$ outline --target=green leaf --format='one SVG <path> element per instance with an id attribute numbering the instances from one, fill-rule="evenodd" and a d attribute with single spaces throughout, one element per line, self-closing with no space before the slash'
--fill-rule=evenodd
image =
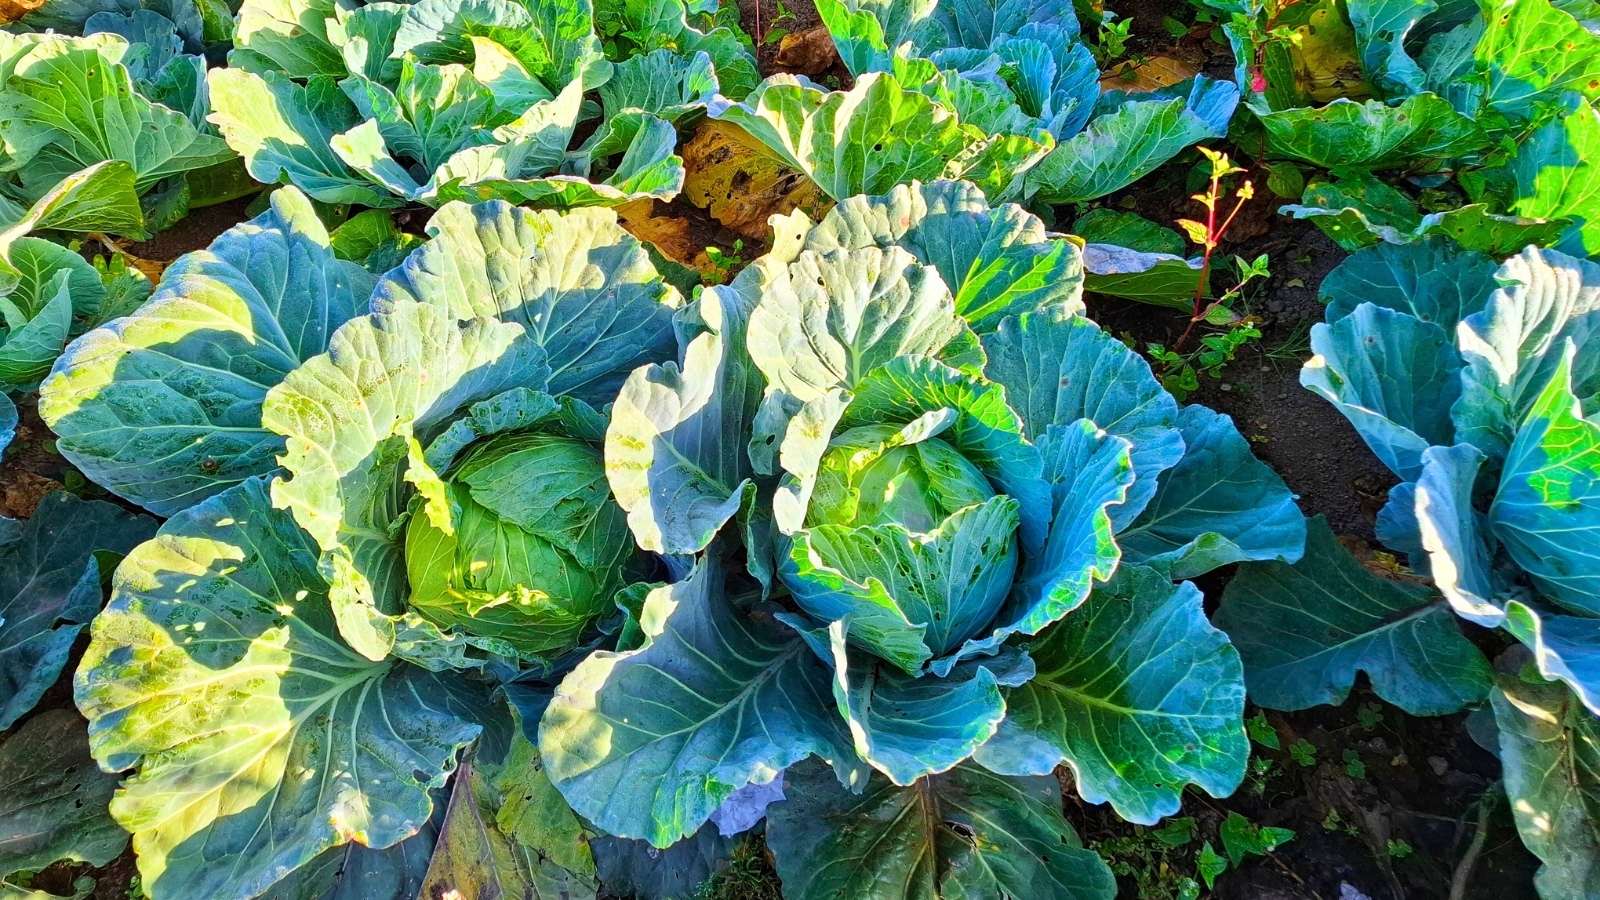
<path id="1" fill-rule="evenodd" d="M 951 294 L 933 266 L 922 265 L 908 252 L 892 244 L 886 251 L 871 246 L 856 250 L 803 251 L 791 264 L 757 263 L 753 268 L 760 271 L 759 300 L 750 314 L 748 344 L 750 357 L 772 387 L 803 403 L 817 400 L 833 388 L 855 389 L 868 374 L 901 355 L 935 356 L 962 331 Z"/>
<path id="2" fill-rule="evenodd" d="M 1540 896 L 1549 900 L 1581 900 L 1600 890 L 1600 722 L 1561 685 L 1525 679 L 1507 670 L 1526 657 L 1510 654 L 1496 680 L 1498 688 L 1491 693 L 1507 795 L 1522 842 L 1544 863 L 1533 879 Z"/>
<path id="3" fill-rule="evenodd" d="M 439 210 L 428 223 L 429 241 L 381 279 L 373 293 L 372 310 L 382 312 L 403 299 L 433 304 L 459 318 L 490 317 L 520 324 L 545 351 L 552 370 L 550 393 L 575 396 L 597 406 L 611 401 L 629 372 L 638 366 L 672 358 L 672 311 L 682 302 L 676 291 L 662 280 L 639 241 L 623 230 L 610 210 L 576 210 L 564 214 L 518 208 L 497 200 L 470 205 L 451 202 Z"/>
<path id="4" fill-rule="evenodd" d="M 50 280 L 43 285 L 42 306 L 34 315 L 16 303 L 20 296 L 0 297 L 0 314 L 4 317 L 7 328 L 4 344 L 0 346 L 0 383 L 16 387 L 30 386 L 48 373 L 66 345 L 72 323 L 72 298 L 69 289 L 69 271 L 62 270 L 52 273 Z"/>
<path id="5" fill-rule="evenodd" d="M 103 568 L 155 533 L 155 521 L 147 517 L 130 514 L 109 503 L 81 500 L 64 491 L 48 493 L 14 539 L 0 544 L 0 628 L 0 696 L 6 698 L 0 708 L 0 728 L 10 728 L 23 715 L 30 711 L 61 673 L 77 635 L 101 608 Z"/>
<path id="6" fill-rule="evenodd" d="M 1437 0 L 1353 0 L 1348 7 L 1351 26 L 1355 34 L 1356 45 L 1368 83 L 1374 86 L 1380 96 L 1390 98 L 1408 96 L 1422 91 L 1426 73 L 1406 51 L 1405 43 L 1411 31 L 1420 21 L 1438 8 Z"/>
<path id="7" fill-rule="evenodd" d="M 843 725 L 834 712 L 827 670 L 801 636 L 771 620 L 769 613 L 744 613 L 725 597 L 722 566 L 714 556 L 701 558 L 687 579 L 649 593 L 640 622 L 650 641 L 634 652 L 594 652 L 564 679 L 540 725 L 540 752 L 551 780 L 577 812 L 614 836 L 645 839 L 662 849 L 694 833 L 730 794 L 747 784 L 769 782 L 779 771 L 814 753 L 835 764 L 853 784 L 865 777 Z"/>
<path id="8" fill-rule="evenodd" d="M 570 871 L 522 842 L 502 828 L 496 816 L 507 794 L 494 784 L 487 772 L 490 767 L 478 762 L 465 763 L 456 779 L 435 850 L 419 893 L 419 897 L 444 897 L 455 891 L 459 896 L 522 898 L 532 900 L 577 900 L 594 897 L 597 886 L 592 876 Z"/>
<path id="9" fill-rule="evenodd" d="M 239 5 L 233 39 L 238 58 L 230 63 L 235 67 L 261 73 L 272 69 L 293 78 L 306 78 L 317 75 L 340 76 L 346 75 L 345 60 L 328 35 L 328 25 L 335 15 L 336 4 L 330 0 L 245 0 Z"/>
<path id="10" fill-rule="evenodd" d="M 1303 107 L 1273 112 L 1252 106 L 1265 131 L 1269 152 L 1277 156 L 1301 160 L 1326 168 L 1345 167 L 1378 170 L 1409 166 L 1417 163 L 1465 156 L 1488 146 L 1490 141 L 1476 122 L 1456 111 L 1447 101 L 1432 93 L 1419 93 L 1392 107 L 1371 100 L 1360 103 L 1342 98 L 1319 108 Z"/>
<path id="11" fill-rule="evenodd" d="M 1498 265 L 1491 256 L 1462 247 L 1435 233 L 1410 244 L 1381 243 L 1355 252 L 1325 276 L 1318 288 L 1319 296 L 1328 303 L 1327 320 L 1330 324 L 1354 311 L 1363 303 L 1371 303 L 1439 325 L 1452 336 L 1459 321 L 1481 310 L 1497 285 L 1494 276 Z"/>
<path id="12" fill-rule="evenodd" d="M 908 675 L 917 675 L 930 657 L 946 655 L 990 625 L 1010 589 L 1017 562 L 1014 534 L 1018 523 L 1016 500 L 999 497 L 956 512 L 927 534 L 915 534 L 898 524 L 855 527 L 820 525 L 798 531 L 780 572 L 797 605 L 823 623 L 848 618 L 851 641 L 896 665 Z"/>
<path id="13" fill-rule="evenodd" d="M 598 90 L 602 108 L 607 117 L 631 108 L 652 113 L 675 124 L 693 112 L 703 109 L 718 92 L 719 85 L 711 57 L 703 52 L 689 54 L 661 48 L 644 55 L 631 57 L 615 65 L 611 79 Z"/>
<path id="14" fill-rule="evenodd" d="M 1117 535 L 1125 562 L 1161 568 L 1174 579 L 1189 578 L 1234 561 L 1279 559 L 1288 563 L 1300 559 L 1305 537 L 1305 521 L 1294 502 L 1294 497 L 1278 475 L 1256 458 L 1229 418 L 1198 405 L 1181 409 L 1177 419 L 1186 447 L 1182 460 L 1161 475 L 1158 489 L 1139 517 Z"/>
<path id="15" fill-rule="evenodd" d="M 1565 91 L 1576 91 L 1591 101 L 1600 98 L 1600 38 L 1586 30 L 1574 17 L 1547 0 L 1502 0 L 1493 10 L 1485 13 L 1486 28 L 1473 53 L 1477 69 L 1488 80 L 1482 102 L 1493 110 L 1524 119 L 1534 118 L 1539 103 L 1558 98 Z"/>
<path id="16" fill-rule="evenodd" d="M 1520 147 L 1511 165 L 1517 194 L 1510 211 L 1525 217 L 1572 220 L 1560 246 L 1574 256 L 1600 256 L 1600 170 L 1595 160 L 1600 159 L 1600 113 L 1586 104 L 1538 128 Z"/>
<path id="17" fill-rule="evenodd" d="M 737 839 L 722 836 L 714 823 L 708 822 L 693 834 L 665 849 L 657 849 L 645 841 L 603 836 L 592 838 L 592 845 L 601 882 L 609 892 L 633 896 L 638 900 L 689 900 L 731 862 Z"/>
<path id="18" fill-rule="evenodd" d="M 1237 867 L 1250 856 L 1264 856 L 1294 837 L 1296 833 L 1289 829 L 1256 826 L 1238 812 L 1230 812 L 1219 829 L 1225 852 L 1233 866 Z"/>
<path id="19" fill-rule="evenodd" d="M 99 231 L 138 238 L 145 237 L 146 229 L 135 186 L 135 172 L 131 164 L 119 159 L 97 163 L 62 179 L 31 206 L 19 220 L 6 223 L 6 237 L 11 239 L 31 231 L 54 230 L 73 232 Z"/>
<path id="20" fill-rule="evenodd" d="M 222 234 L 208 249 L 188 254 L 169 266 L 151 299 L 130 317 L 107 323 L 74 342 L 55 373 L 41 386 L 40 415 L 59 437 L 57 449 L 98 484 L 161 515 L 169 515 L 250 476 L 274 471 L 284 443 L 261 425 L 260 407 L 268 391 L 305 360 L 324 352 L 333 333 L 366 299 L 375 278 L 356 265 L 334 258 L 327 233 L 307 198 L 294 188 L 274 192 L 269 211 Z"/>
<path id="21" fill-rule="evenodd" d="M 978 188 L 966 182 L 939 181 L 896 186 L 884 196 L 855 196 L 838 203 L 804 239 L 803 249 L 819 251 L 896 245 L 911 253 L 921 263 L 934 266 L 954 296 L 955 309 L 980 335 L 994 330 L 1004 316 L 1031 312 L 1049 306 L 1081 307 L 1082 264 L 1080 250 L 1070 241 L 1049 235 L 1042 221 L 1018 205 L 991 206 Z"/>
<path id="22" fill-rule="evenodd" d="M 1200 259 L 1186 259 L 1181 256 L 1154 252 L 1143 252 L 1108 244 L 1088 244 L 1083 251 L 1086 272 L 1085 287 L 1090 292 L 1140 301 L 1173 308 L 1188 312 L 1192 311 L 1195 294 L 1201 283 L 1203 263 Z"/>
<path id="23" fill-rule="evenodd" d="M 1246 563 L 1225 590 L 1214 624 L 1229 633 L 1244 663 L 1246 680 L 1253 701 L 1270 708 L 1292 710 L 1345 702 L 1359 672 L 1365 672 L 1379 696 L 1414 715 L 1447 715 L 1483 699 L 1492 675 L 1482 653 L 1462 635 L 1450 609 L 1435 592 L 1418 585 L 1387 579 L 1371 572 L 1340 545 L 1322 516 L 1310 520 L 1305 557 L 1292 566 L 1280 562 Z"/>
<path id="24" fill-rule="evenodd" d="M 225 900 L 248 900 L 327 849 L 356 839 L 374 848 L 387 847 L 417 832 L 432 812 L 427 791 L 443 784 L 460 749 L 478 735 L 480 727 L 462 719 L 450 680 L 388 661 L 373 663 L 340 642 L 325 582 L 316 570 L 317 548 L 287 513 L 271 508 L 264 481 L 256 477 L 168 519 L 157 537 L 132 551 L 114 578 L 112 602 L 91 627 L 91 642 L 75 679 L 75 700 L 90 722 L 90 748 L 102 768 L 140 768 L 112 801 L 112 815 L 136 836 L 142 882 L 153 899 L 203 896 Z M 487 705 L 487 692 L 478 690 L 476 704 Z"/>
<path id="25" fill-rule="evenodd" d="M 1007 710 L 999 687 L 1018 685 L 1033 676 L 1034 666 L 1026 654 L 1009 648 L 992 657 L 964 659 L 930 675 L 910 676 L 893 666 L 864 653 L 848 654 L 845 635 L 849 621 L 835 621 L 826 631 L 834 665 L 834 698 L 854 740 L 858 756 L 898 785 L 910 785 L 926 775 L 947 771 L 969 757 L 994 735 Z"/>
<path id="26" fill-rule="evenodd" d="M 0 854 L 0 871 L 41 870 L 66 859 L 103 867 L 121 854 L 129 838 L 106 811 L 117 786 L 116 776 L 102 772 L 89 754 L 84 720 L 70 709 L 50 709 L 31 719 L 0 747 L 0 781 L 10 788 L 0 800 L 0 826 L 7 838 Z"/>
<path id="27" fill-rule="evenodd" d="M 1449 410 L 1460 395 L 1460 357 L 1442 326 L 1371 303 L 1365 303 L 1331 324 L 1317 323 L 1311 330 L 1312 357 L 1301 370 L 1300 384 L 1329 401 L 1350 421 L 1376 456 L 1404 481 L 1413 481 L 1421 474 L 1421 453 L 1430 446 L 1451 444 L 1456 431 Z"/>
<path id="28" fill-rule="evenodd" d="M 1108 433 L 1127 440 L 1135 478 L 1124 501 L 1110 509 L 1114 529 L 1123 526 L 1142 511 L 1157 489 L 1157 476 L 1183 458 L 1183 438 L 1178 428 L 1178 404 L 1155 378 L 1148 364 L 1134 351 L 1088 319 L 1057 307 L 1003 322 L 998 332 L 985 338 L 985 348 L 990 358 L 985 375 L 1005 387 L 1008 404 L 1020 415 L 1028 438 L 1041 444 L 1052 425 L 1069 426 L 1083 418 Z"/>
<path id="29" fill-rule="evenodd" d="M 792 900 L 832 900 L 839 897 L 871 896 L 883 900 L 934 900 L 943 896 L 991 900 L 1023 896 L 1040 900 L 1110 900 L 1118 893 L 1112 872 L 1094 852 L 1084 849 L 1074 829 L 1062 818 L 1059 786 L 1053 777 L 1008 779 L 969 763 L 902 788 L 875 774 L 858 796 L 839 786 L 825 768 L 815 764 L 795 767 L 786 774 L 786 800 L 770 807 L 767 840 L 786 894 Z"/>
<path id="30" fill-rule="evenodd" d="M 385 210 L 365 210 L 353 216 L 331 232 L 329 240 L 330 247 L 339 259 L 361 263 L 378 248 L 401 233 L 395 225 L 391 214 Z"/>
<path id="31" fill-rule="evenodd" d="M 745 333 L 752 302 L 733 287 L 709 288 L 683 313 L 679 363 L 642 366 L 629 375 L 616 399 L 606 437 L 606 473 L 617 501 L 627 512 L 630 527 L 641 548 L 661 553 L 693 553 L 704 549 L 725 523 L 754 498 L 753 472 L 745 448 L 762 386 L 745 350 Z"/>
<path id="32" fill-rule="evenodd" d="M 1078 218 L 1073 224 L 1072 231 L 1087 243 L 1119 246 L 1143 253 L 1183 254 L 1187 246 L 1182 236 L 1135 213 L 1103 207 L 1091 210 Z"/>
<path id="33" fill-rule="evenodd" d="M 1192 143 L 1222 136 L 1238 100 L 1238 89 L 1230 82 L 1217 82 L 1197 76 L 1188 96 L 1134 95 L 1107 113 L 1090 120 L 1085 131 L 1059 144 L 1026 175 L 1027 193 L 1040 202 L 1054 204 L 1078 203 L 1107 195 L 1142 178 Z"/>
<path id="34" fill-rule="evenodd" d="M 1244 777 L 1249 748 L 1243 721 L 1245 686 L 1239 658 L 1225 635 L 1205 621 L 1200 592 L 1191 584 L 1175 585 L 1155 570 L 1136 567 L 1122 570 L 1112 582 L 1095 590 L 1081 608 L 1044 632 L 1029 648 L 1039 672 L 1028 684 L 1006 691 L 1007 717 L 995 739 L 978 751 L 977 762 L 1004 773 L 1047 775 L 1063 761 L 1071 767 L 1079 793 L 1090 803 L 1110 802 L 1120 817 L 1148 826 L 1179 809 L 1183 787 L 1193 783 L 1217 798 L 1230 795 Z"/>
<path id="35" fill-rule="evenodd" d="M 1590 341 L 1596 310 L 1600 310 L 1600 265 L 1555 252 L 1530 247 L 1505 262 L 1494 275 L 1500 287 L 1491 294 L 1483 310 L 1463 320 L 1455 336 L 1465 364 L 1462 374 L 1462 394 L 1452 410 L 1459 440 L 1469 441 L 1492 458 L 1504 457 L 1521 422 L 1563 361 L 1563 346 L 1571 339 L 1578 351 L 1571 364 L 1572 390 L 1584 398 L 1600 392 L 1600 341 Z"/>
<path id="36" fill-rule="evenodd" d="M 783 74 L 766 79 L 743 103 L 713 103 L 710 116 L 741 127 L 786 163 L 807 175 L 828 195 L 838 201 L 859 194 L 884 194 L 895 186 L 916 180 L 931 181 L 949 174 L 960 174 L 962 156 L 979 148 L 980 139 L 962 128 L 953 112 L 916 91 L 904 88 L 891 74 L 873 72 L 862 77 L 850 91 L 826 92 Z"/>
<path id="37" fill-rule="evenodd" d="M 333 334 L 325 353 L 307 360 L 269 393 L 262 407 L 262 424 L 287 440 L 287 451 L 279 458 L 289 477 L 276 479 L 272 486 L 273 503 L 291 513 L 329 559 L 335 612 L 341 616 L 341 633 L 370 659 L 382 659 L 392 648 L 394 634 L 377 636 L 378 644 L 367 643 L 348 630 L 352 604 L 389 616 L 400 612 L 407 593 L 402 536 L 395 526 L 408 501 L 401 486 L 411 436 L 446 422 L 470 404 L 518 386 L 540 390 L 549 376 L 542 351 L 518 325 L 481 317 L 461 320 L 435 306 L 398 300 L 384 312 L 353 319 Z"/>
<path id="38" fill-rule="evenodd" d="M 329 77 L 313 77 L 304 87 L 273 70 L 258 74 L 235 68 L 218 68 L 207 76 L 214 111 L 210 118 L 233 150 L 244 158 L 252 178 L 268 184 L 291 182 L 315 199 L 326 203 L 384 207 L 399 206 L 402 201 L 374 188 L 370 181 L 346 165 L 330 146 L 334 136 L 357 124 L 357 112 Z"/>
<path id="39" fill-rule="evenodd" d="M 1596 566 L 1600 540 L 1600 425 L 1584 419 L 1581 403 L 1573 390 L 1572 368 L 1576 349 L 1570 342 L 1552 349 L 1560 360 L 1548 383 L 1527 412 L 1504 462 L 1499 488 L 1489 509 L 1487 523 L 1493 534 L 1546 598 L 1581 616 L 1600 616 L 1600 572 Z"/>
<path id="40" fill-rule="evenodd" d="M 1227 858 L 1216 854 L 1210 841 L 1206 841 L 1196 859 L 1197 870 L 1204 881 L 1208 889 L 1213 888 L 1216 877 L 1224 873 L 1228 867 Z"/>
<path id="41" fill-rule="evenodd" d="M 41 197 L 64 177 L 106 160 L 122 160 L 134 166 L 137 187 L 144 191 L 166 177 L 224 162 L 233 156 L 222 139 L 198 131 L 182 114 L 149 101 L 133 90 L 127 69 L 115 61 L 115 56 L 70 40 L 41 42 L 18 59 L 0 97 L 0 132 L 12 153 L 25 194 Z"/>

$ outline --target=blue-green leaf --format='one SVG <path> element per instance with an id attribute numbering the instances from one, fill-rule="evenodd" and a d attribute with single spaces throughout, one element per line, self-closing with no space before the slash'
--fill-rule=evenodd
<path id="1" fill-rule="evenodd" d="M 1305 539 L 1305 521 L 1283 479 L 1256 458 L 1230 418 L 1200 406 L 1186 406 L 1176 418 L 1186 447 L 1182 460 L 1161 475 L 1157 491 L 1139 516 L 1117 535 L 1126 562 L 1160 568 L 1176 579 L 1189 578 L 1234 561 L 1278 559 L 1288 563 L 1300 559 Z"/>
<path id="2" fill-rule="evenodd" d="M 154 533 L 156 522 L 148 517 L 130 514 L 110 503 L 80 500 L 65 491 L 48 493 L 14 539 L 0 544 L 0 631 L 0 728 L 9 728 L 23 715 L 30 711 L 61 673 L 77 634 L 101 610 L 102 582 L 110 573 L 102 570 Z"/>
<path id="3" fill-rule="evenodd" d="M 1572 390 L 1571 369 L 1575 349 L 1570 343 L 1554 351 L 1561 358 L 1548 384 L 1533 402 L 1506 457 L 1498 490 L 1487 514 L 1489 527 L 1511 556 L 1545 596 L 1579 615 L 1600 616 L 1600 426 L 1584 418 L 1580 402 Z"/>
<path id="4" fill-rule="evenodd" d="M 1447 101 L 1432 93 L 1418 93 L 1392 108 L 1377 101 L 1356 102 L 1342 97 L 1322 107 L 1299 107 L 1276 112 L 1252 106 L 1265 131 L 1270 153 L 1307 162 L 1327 168 L 1356 167 L 1378 170 L 1467 155 L 1488 146 L 1489 140 L 1477 123 L 1454 109 Z"/>
<path id="5" fill-rule="evenodd" d="M 1563 359 L 1562 349 L 1569 339 L 1576 345 L 1576 354 L 1570 364 L 1573 391 L 1584 398 L 1600 392 L 1600 340 L 1590 340 L 1600 323 L 1600 265 L 1555 252 L 1530 247 L 1505 262 L 1494 276 L 1500 285 L 1481 311 L 1464 319 L 1457 331 L 1457 343 L 1466 364 L 1462 374 L 1462 394 L 1452 411 L 1459 439 L 1472 443 L 1494 459 L 1504 456 L 1520 423 Z"/>
<path id="6" fill-rule="evenodd" d="M 1111 802 L 1120 817 L 1148 825 L 1179 810 L 1182 788 L 1193 783 L 1217 798 L 1229 795 L 1242 780 L 1249 751 L 1243 720 L 1245 685 L 1239 655 L 1203 615 L 1201 592 L 1190 583 L 1173 585 L 1161 572 L 1134 566 L 1091 594 L 1084 606 L 1043 633 L 1029 648 L 1039 670 L 1034 680 L 1006 691 L 1007 718 L 995 739 L 978 751 L 977 761 L 995 771 L 1046 776 L 1063 761 L 1072 768 L 1080 795 L 1089 803 Z"/>
<path id="7" fill-rule="evenodd" d="M 1465 443 L 1447 447 L 1432 447 L 1422 453 L 1422 472 L 1410 494 L 1422 548 L 1428 553 L 1429 574 L 1460 616 L 1486 627 L 1497 627 L 1505 617 L 1502 609 L 1494 600 L 1495 593 L 1490 571 L 1490 549 L 1480 514 L 1471 506 L 1476 477 L 1485 457 L 1477 448 Z"/>
<path id="8" fill-rule="evenodd" d="M 893 245 L 904 248 L 920 262 L 934 266 L 954 296 L 956 311 L 980 334 L 995 330 L 1002 317 L 1059 305 L 1080 310 L 1083 269 L 1080 250 L 1069 240 L 1049 236 L 1042 221 L 1018 205 L 991 206 L 978 188 L 964 181 L 900 184 L 883 196 L 855 196 L 838 203 L 805 238 L 802 248 L 819 251 Z"/>
<path id="9" fill-rule="evenodd" d="M 90 748 L 103 769 L 139 768 L 112 802 L 112 815 L 136 836 L 143 887 L 154 900 L 189 897 L 248 900 L 325 850 L 355 840 L 384 849 L 421 829 L 432 811 L 428 791 L 445 783 L 459 750 L 477 736 L 481 727 L 456 716 L 447 677 L 358 655 L 339 639 L 325 582 L 317 572 L 317 547 L 287 513 L 272 508 L 264 480 L 256 477 L 179 513 L 152 539 L 131 552 L 114 578 L 112 602 L 91 627 L 91 642 L 75 679 L 75 700 L 90 722 Z"/>
<path id="10" fill-rule="evenodd" d="M 1448 605 L 1439 594 L 1420 585 L 1384 578 L 1371 572 L 1341 546 L 1322 516 L 1311 520 L 1305 556 L 1293 566 L 1277 562 L 1245 563 L 1226 589 L 1214 622 L 1229 634 L 1242 659 L 1252 700 L 1265 707 L 1291 710 L 1345 702 L 1359 672 L 1365 672 L 1378 695 L 1414 715 L 1446 715 L 1484 699 L 1493 674 L 1481 651 L 1463 636 Z"/>
<path id="11" fill-rule="evenodd" d="M 1494 276 L 1498 265 L 1492 257 L 1477 251 L 1464 249 L 1441 235 L 1429 235 L 1416 242 L 1404 244 L 1380 243 L 1353 253 L 1323 279 L 1317 292 L 1328 303 L 1327 320 L 1331 323 L 1351 313 L 1363 303 L 1370 303 L 1440 325 L 1453 340 L 1456 325 L 1464 318 L 1482 310 L 1497 285 Z"/>
<path id="12" fill-rule="evenodd" d="M 1054 777 L 1008 778 L 968 763 L 903 788 L 875 775 L 859 795 L 840 787 L 822 765 L 799 765 L 786 774 L 786 800 L 770 807 L 767 838 L 786 897 L 796 900 L 834 900 L 841 897 L 872 897 L 876 900 L 933 900 L 956 897 L 990 900 L 1024 896 L 1034 900 L 1112 900 L 1118 892 L 1114 876 L 1098 855 L 1086 848 L 1061 813 L 1060 787 Z"/>
<path id="13" fill-rule="evenodd" d="M 85 722 L 73 709 L 51 709 L 30 719 L 0 747 L 0 782 L 14 787 L 0 798 L 0 825 L 7 837 L 0 854 L 0 867 L 12 874 L 21 870 L 38 872 L 59 861 L 85 862 L 102 867 L 123 853 L 129 838 L 107 811 L 118 784 L 117 776 L 101 771 L 89 753 Z"/>
<path id="14" fill-rule="evenodd" d="M 335 329 L 358 311 L 375 279 L 358 265 L 335 258 L 326 231 L 305 196 L 292 187 L 274 193 L 269 211 L 222 234 L 208 249 L 185 255 L 167 268 L 152 298 L 131 316 L 110 322 L 74 341 L 41 389 L 40 414 L 59 437 L 57 448 L 96 483 L 159 514 L 170 515 L 252 475 L 273 472 L 284 442 L 261 425 L 261 405 L 268 391 L 305 360 L 324 352 Z"/>
<path id="15" fill-rule="evenodd" d="M 1333 404 L 1355 427 L 1374 454 L 1404 481 L 1414 481 L 1421 472 L 1421 453 L 1430 446 L 1452 444 L 1455 430 L 1449 410 L 1460 394 L 1460 358 L 1446 332 L 1437 324 L 1367 302 L 1331 324 L 1317 323 L 1311 333 L 1312 357 L 1301 370 L 1301 384 Z"/>
<path id="16" fill-rule="evenodd" d="M 682 300 L 660 277 L 641 244 L 618 225 L 614 214 L 604 210 L 577 210 L 565 213 L 526 210 L 497 200 L 471 205 L 452 203 L 440 209 L 427 224 L 431 240 L 381 279 L 373 293 L 372 309 L 381 312 L 401 300 L 415 300 L 437 306 L 460 318 L 484 316 L 520 324 L 544 348 L 551 368 L 550 391 L 558 395 L 572 395 L 598 406 L 611 401 L 628 373 L 639 365 L 667 360 L 673 354 L 672 313 Z"/>
<path id="17" fill-rule="evenodd" d="M 763 612 L 740 611 L 725 597 L 722 566 L 713 558 L 701 558 L 687 579 L 649 593 L 640 622 L 650 641 L 630 652 L 595 652 L 564 679 L 540 725 L 540 752 L 550 778 L 576 811 L 614 836 L 645 839 L 662 849 L 695 832 L 730 794 L 747 784 L 771 781 L 785 768 L 815 753 L 840 767 L 847 781 L 858 785 L 865 777 L 829 693 L 829 672 L 804 640 Z"/>

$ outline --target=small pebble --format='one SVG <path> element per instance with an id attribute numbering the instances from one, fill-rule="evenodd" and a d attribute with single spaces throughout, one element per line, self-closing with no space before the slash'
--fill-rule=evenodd
<path id="1" fill-rule="evenodd" d="M 1449 762 L 1440 756 L 1430 756 L 1428 759 L 1428 764 L 1436 776 L 1442 776 L 1449 770 Z"/>
<path id="2" fill-rule="evenodd" d="M 1232 385 L 1228 383 L 1220 383 L 1219 386 L 1219 390 L 1226 392 L 1230 392 L 1232 389 Z"/>

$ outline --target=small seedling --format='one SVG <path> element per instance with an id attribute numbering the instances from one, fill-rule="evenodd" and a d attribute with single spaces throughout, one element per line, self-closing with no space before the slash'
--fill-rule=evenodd
<path id="1" fill-rule="evenodd" d="M 1207 889 L 1213 889 L 1215 878 L 1225 872 L 1228 867 L 1228 860 L 1215 852 L 1211 843 L 1206 842 L 1196 860 L 1197 869 L 1204 881 Z"/>
<path id="2" fill-rule="evenodd" d="M 1248 856 L 1264 856 L 1293 839 L 1296 833 L 1289 829 L 1255 825 L 1237 812 L 1230 812 L 1220 829 L 1220 836 L 1229 860 L 1236 868 Z"/>
<path id="3" fill-rule="evenodd" d="M 1316 764 L 1317 747 L 1302 737 L 1289 747 L 1288 751 L 1291 757 L 1295 762 L 1304 767 L 1310 767 Z"/>
<path id="4" fill-rule="evenodd" d="M 1407 842 L 1403 840 L 1389 839 L 1387 843 L 1386 851 L 1388 856 L 1393 859 L 1404 859 L 1410 856 L 1414 853 L 1414 848 Z"/>
<path id="5" fill-rule="evenodd" d="M 1248 735 L 1253 741 L 1271 749 L 1280 749 L 1280 741 L 1276 730 L 1268 721 L 1264 713 L 1258 713 L 1257 715 L 1247 720 L 1246 725 Z"/>
<path id="6" fill-rule="evenodd" d="M 1342 755 L 1346 771 L 1351 777 L 1363 780 L 1366 776 L 1366 766 L 1356 751 L 1347 748 Z"/>
<path id="7" fill-rule="evenodd" d="M 1384 722 L 1383 708 L 1381 704 L 1375 703 L 1366 703 L 1357 708 L 1357 717 L 1358 723 L 1364 730 L 1371 731 Z"/>

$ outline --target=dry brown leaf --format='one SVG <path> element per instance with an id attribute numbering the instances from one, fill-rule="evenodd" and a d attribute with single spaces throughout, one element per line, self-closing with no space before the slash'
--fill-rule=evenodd
<path id="1" fill-rule="evenodd" d="M 840 60 L 830 32 L 825 26 L 818 26 L 801 32 L 786 34 L 781 41 L 774 62 L 788 72 L 807 75 L 818 75 Z"/>
<path id="2" fill-rule="evenodd" d="M 622 227 L 639 240 L 652 244 L 668 259 L 695 270 L 703 276 L 717 274 L 717 268 L 710 260 L 703 247 L 698 246 L 690 232 L 690 221 L 686 218 L 654 214 L 655 200 L 644 199 L 617 206 L 615 210 Z"/>
<path id="3" fill-rule="evenodd" d="M 30 518 L 45 495 L 64 488 L 64 484 L 32 472 L 22 471 L 16 473 L 4 483 L 0 490 L 7 513 L 14 518 L 23 519 Z"/>
<path id="4" fill-rule="evenodd" d="M 0 0 L 0 24 L 7 24 L 19 20 L 29 13 L 44 5 L 45 0 Z"/>
<path id="5" fill-rule="evenodd" d="M 1173 57 L 1150 57 L 1136 64 L 1131 60 L 1123 62 L 1105 73 L 1100 80 L 1101 90 L 1121 90 L 1129 92 L 1148 92 L 1181 82 L 1198 74 L 1198 69 L 1183 61 Z"/>
<path id="6" fill-rule="evenodd" d="M 800 209 L 817 219 L 832 205 L 828 197 L 807 177 L 770 153 L 764 146 L 736 126 L 715 119 L 703 122 L 682 152 L 687 173 L 683 194 L 690 203 L 708 210 L 717 221 L 748 238 L 765 243 L 773 236 L 768 217 Z"/>

